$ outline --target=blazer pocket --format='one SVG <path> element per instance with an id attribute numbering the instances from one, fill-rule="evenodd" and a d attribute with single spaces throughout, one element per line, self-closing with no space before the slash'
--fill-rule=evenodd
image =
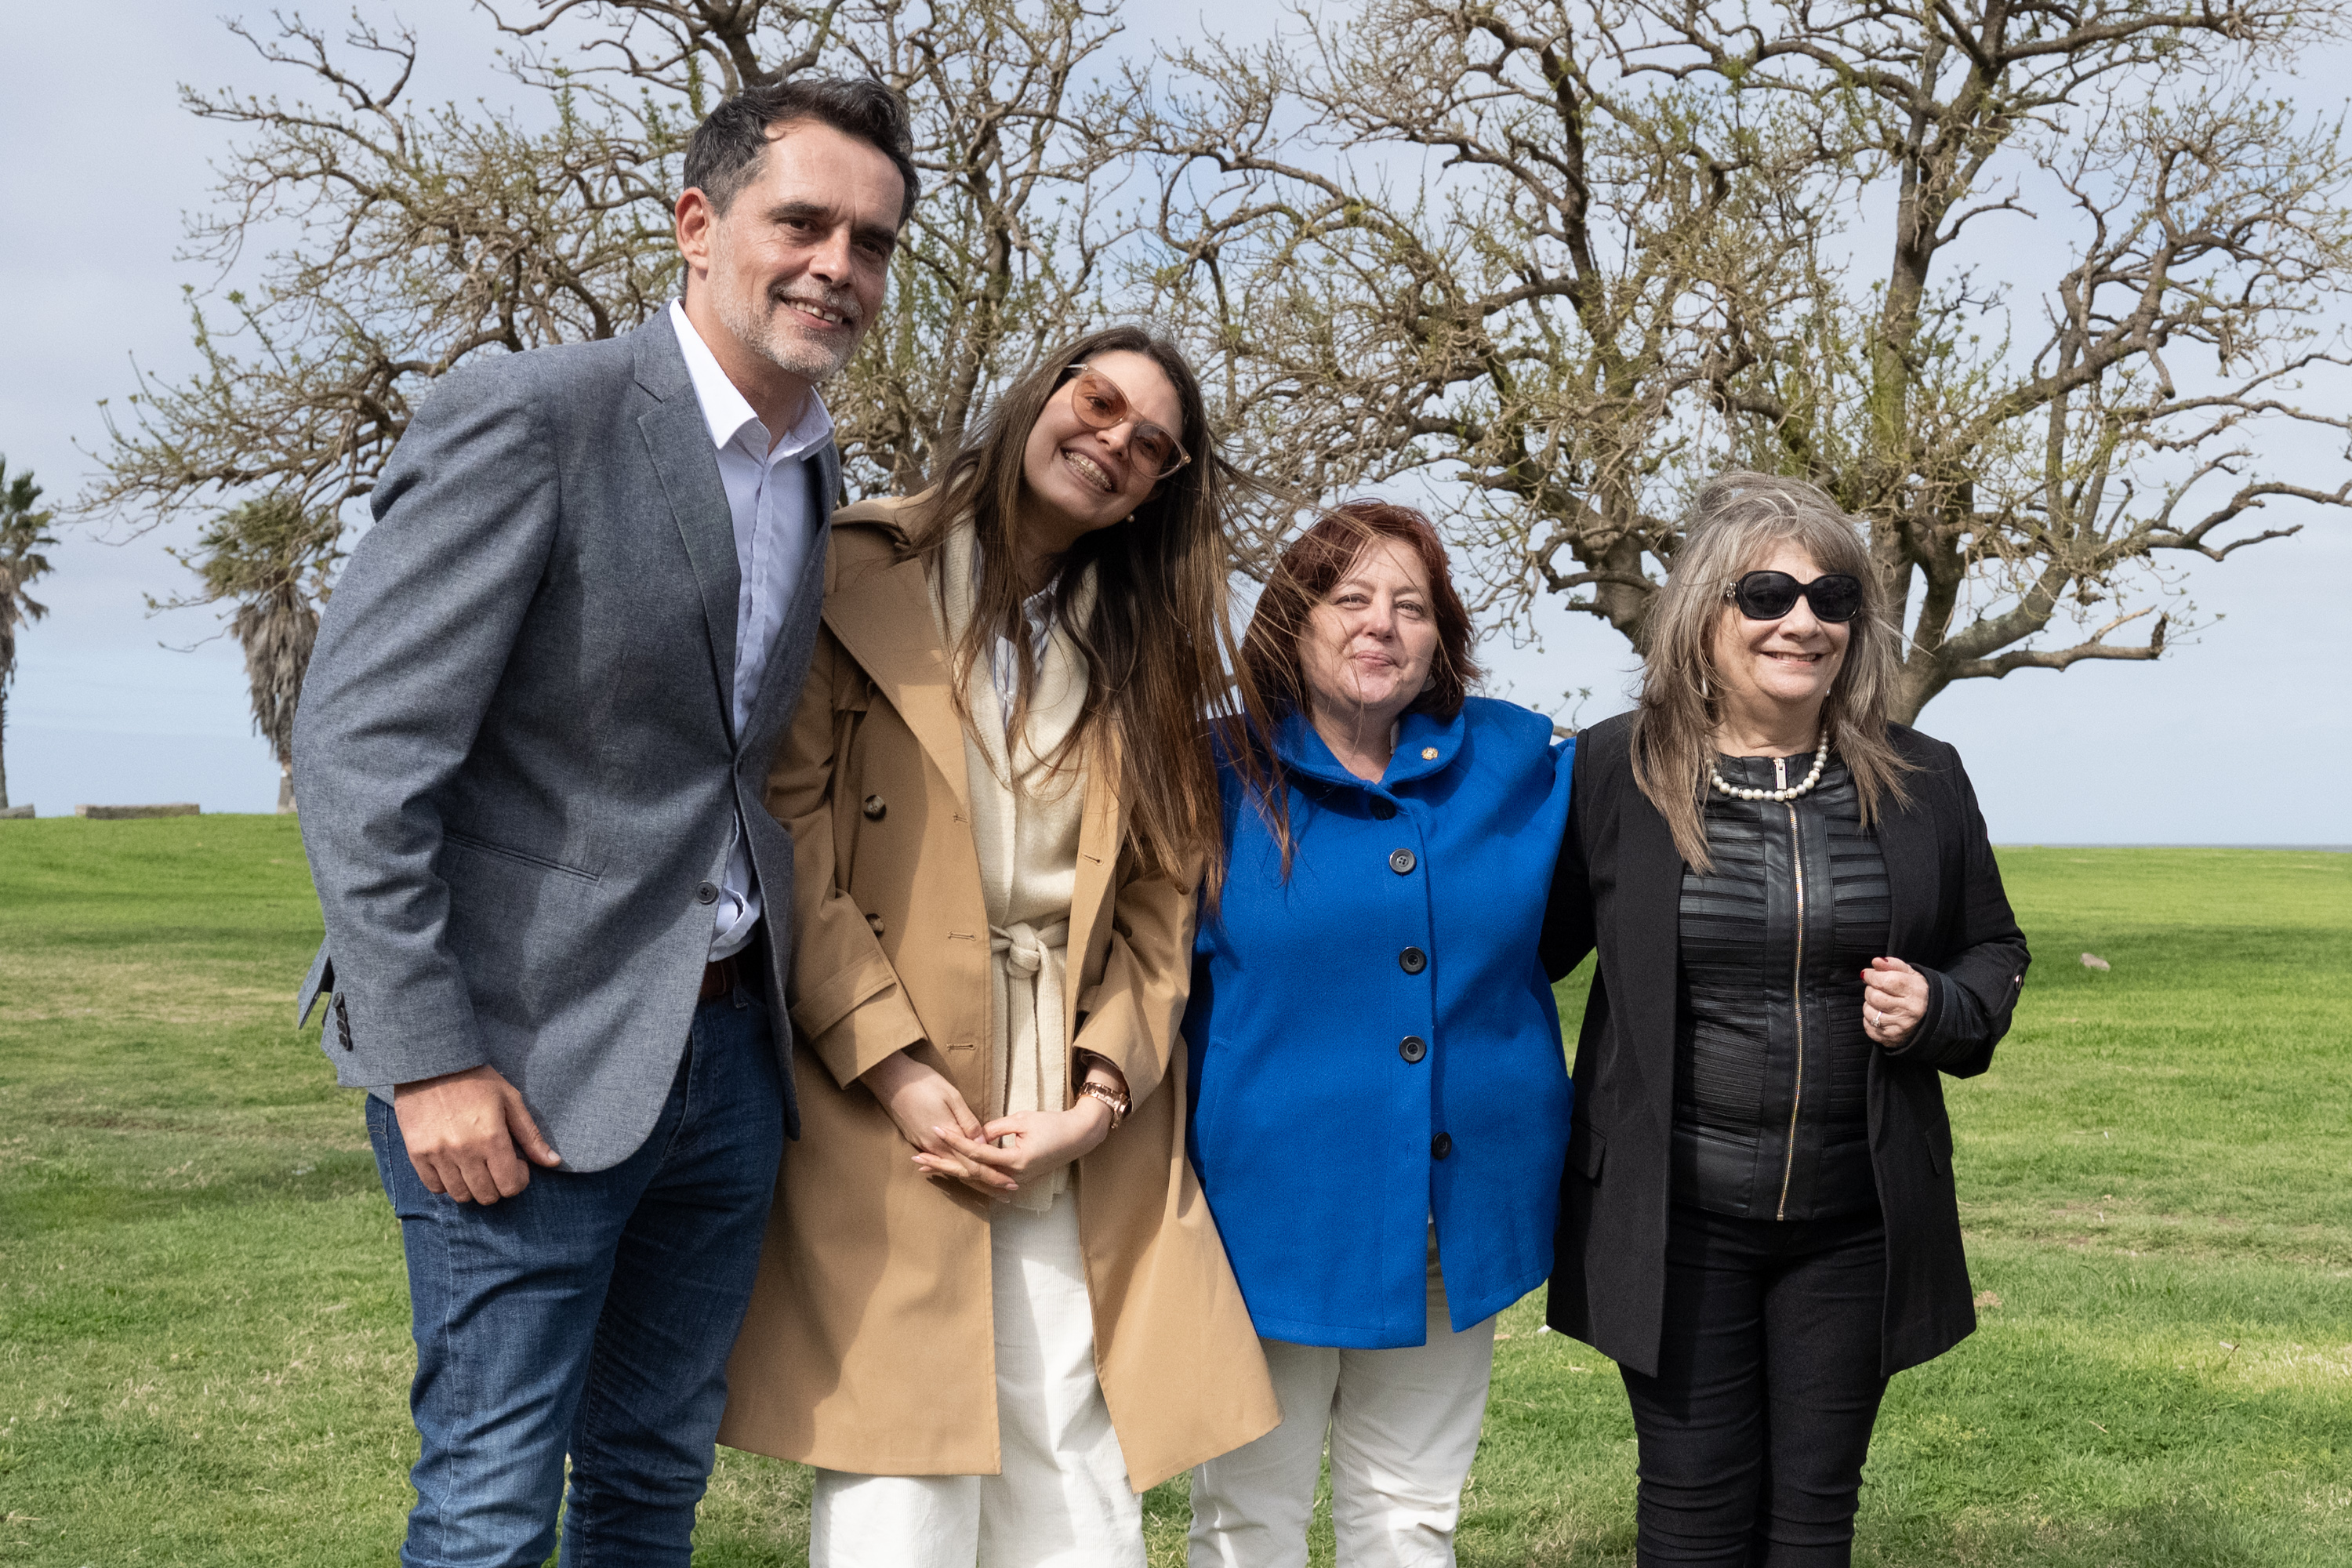
<path id="1" fill-rule="evenodd" d="M 1574 1123 L 1567 1154 L 1570 1168 L 1592 1182 L 1600 1180 L 1605 1158 L 1605 1138 L 1587 1123 Z"/>
<path id="2" fill-rule="evenodd" d="M 445 829 L 444 836 L 446 843 L 468 852 L 486 856 L 540 869 L 557 873 L 590 882 L 600 880 L 597 874 L 551 859 L 495 844 L 457 831 Z"/>

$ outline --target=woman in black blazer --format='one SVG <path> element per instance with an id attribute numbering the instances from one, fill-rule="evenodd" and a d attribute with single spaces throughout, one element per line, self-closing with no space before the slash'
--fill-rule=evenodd
<path id="1" fill-rule="evenodd" d="M 1548 1321 L 1620 1363 L 1640 1437 L 1639 1563 L 1776 1568 L 1848 1563 L 1862 1466 L 1886 1377 L 1944 1352 L 1974 1328 L 1939 1076 L 1980 1074 L 2005 1031 L 2028 962 L 1968 778 L 1954 749 L 1884 718 L 1897 664 L 1880 581 L 1855 526 L 1823 492 L 1801 481 L 1731 472 L 1704 488 L 1653 616 L 1640 707 L 1579 737 L 1569 819 L 1547 918 L 1545 960 L 1555 978 L 1600 951 L 1575 1063 L 1576 1093 Z"/>

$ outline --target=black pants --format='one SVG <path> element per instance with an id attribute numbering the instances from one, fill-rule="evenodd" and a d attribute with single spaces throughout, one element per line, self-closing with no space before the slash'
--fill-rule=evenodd
<path id="1" fill-rule="evenodd" d="M 1638 1563 L 1706 1564 L 1730 1568 L 1843 1568 L 1849 1562 L 1861 1473 L 1885 1381 L 1879 1373 L 1885 1258 L 1884 1226 L 1876 1211 L 1827 1220 L 1783 1222 L 1734 1218 L 1677 1204 L 1671 1211 L 1661 1357 L 1656 1377 L 1622 1370 L 1639 1437 Z"/>

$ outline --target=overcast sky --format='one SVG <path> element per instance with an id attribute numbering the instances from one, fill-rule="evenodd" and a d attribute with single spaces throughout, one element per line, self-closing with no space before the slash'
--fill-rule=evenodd
<path id="1" fill-rule="evenodd" d="M 2309 521 L 2306 532 L 2185 575 L 2200 611 L 2223 617 L 2166 659 L 1960 683 L 1927 708 L 1920 726 L 1960 747 L 1998 842 L 2352 843 L 2352 711 L 2342 672 L 2352 620 L 2352 520 L 2277 506 L 2263 522 Z M 176 258 L 184 212 L 204 206 L 224 134 L 179 108 L 178 84 L 299 91 L 231 37 L 208 7 L 137 0 L 109 11 L 104 89 L 71 62 L 89 58 L 85 19 L 70 5 L 0 6 L 0 56 L 18 65 L 0 109 L 0 211 L 7 214 L 0 280 L 11 323 L 0 336 L 0 450 L 12 475 L 28 467 L 58 503 L 79 491 L 105 433 L 100 402 L 132 390 L 132 364 L 170 378 L 192 368 L 183 285 L 211 286 L 210 273 Z M 189 581 L 157 535 L 99 537 L 75 527 L 53 557 L 58 570 L 37 590 L 53 614 L 23 633 L 5 740 L 10 798 L 53 816 L 82 803 L 199 802 L 207 812 L 272 808 L 277 769 L 250 727 L 240 658 L 207 610 L 150 616 L 144 595 L 170 595 Z M 1585 722 L 1622 708 L 1633 662 L 1623 642 L 1600 626 L 1556 614 L 1539 647 L 1489 647 L 1487 658 L 1512 695 L 1550 709 L 1563 691 L 1591 687 Z M 509 90 L 489 58 L 495 35 L 461 0 L 419 0 L 396 9 L 425 37 L 428 98 L 501 100 Z M 1192 29 L 1201 5 L 1130 4 L 1130 36 Z M 1270 6 L 1219 0 L 1207 15 L 1228 31 L 1264 26 Z M 2305 482 L 2334 486 L 2352 474 L 2340 455 L 2318 447 Z M 336 4 L 312 13 L 338 23 L 348 9 Z"/>

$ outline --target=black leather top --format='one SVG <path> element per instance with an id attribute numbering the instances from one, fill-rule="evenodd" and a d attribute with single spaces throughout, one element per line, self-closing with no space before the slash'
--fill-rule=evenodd
<path id="1" fill-rule="evenodd" d="M 1680 964 L 1672 1166 L 1673 1199 L 1726 1215 L 1769 1220 L 1821 1219 L 1876 1207 L 1865 1102 L 1870 1055 L 1878 1048 L 1864 1033 L 1861 971 L 1886 951 L 1891 910 L 1885 866 L 1876 841 L 1861 823 L 1858 798 L 1848 770 L 1833 756 L 1815 790 L 1790 802 L 1743 801 L 1711 791 L 1705 816 L 1713 869 L 1703 875 L 1685 867 L 1680 898 Z M 1780 788 L 1771 758 L 1721 759 L 1724 780 L 1740 788 Z M 1787 758 L 1786 784 L 1801 783 L 1813 758 Z"/>

